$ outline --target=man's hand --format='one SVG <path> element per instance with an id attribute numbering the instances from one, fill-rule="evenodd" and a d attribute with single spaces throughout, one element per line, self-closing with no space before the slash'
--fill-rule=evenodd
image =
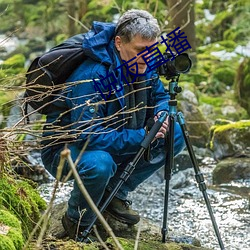
<path id="1" fill-rule="evenodd" d="M 165 138 L 166 133 L 168 132 L 169 128 L 168 115 L 167 117 L 163 123 L 161 127 L 157 133 L 155 137 L 156 138 L 154 139 Z M 156 122 L 160 116 L 163 111 L 161 111 L 154 117 L 154 121 Z"/>

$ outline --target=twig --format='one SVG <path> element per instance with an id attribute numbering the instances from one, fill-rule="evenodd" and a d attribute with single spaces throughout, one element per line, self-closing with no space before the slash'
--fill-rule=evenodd
<path id="1" fill-rule="evenodd" d="M 68 17 L 73 20 L 77 23 L 81 25 L 79 26 L 81 26 L 85 29 L 87 30 L 85 31 L 89 31 L 89 28 L 87 27 L 81 22 L 72 16 L 68 14 Z"/>
<path id="2" fill-rule="evenodd" d="M 100 236 L 96 227 L 96 225 L 94 225 L 93 228 L 95 234 L 101 244 L 104 248 L 104 249 L 109 250 L 108 246 L 107 246 Z"/>
<path id="3" fill-rule="evenodd" d="M 64 149 L 61 153 L 61 157 L 67 159 L 70 167 L 73 173 L 74 178 L 77 183 L 80 190 L 84 196 L 90 207 L 95 213 L 107 232 L 113 239 L 115 244 L 118 248 L 120 250 L 124 250 L 122 246 L 120 244 L 118 240 L 114 234 L 111 228 L 106 221 L 96 206 L 85 187 L 76 169 L 73 161 L 71 157 L 71 154 L 69 149 Z"/>
<path id="4" fill-rule="evenodd" d="M 139 242 L 139 238 L 141 230 L 141 223 L 142 225 L 141 219 L 139 222 L 138 229 L 135 241 L 134 250 L 137 250 L 138 248 Z"/>

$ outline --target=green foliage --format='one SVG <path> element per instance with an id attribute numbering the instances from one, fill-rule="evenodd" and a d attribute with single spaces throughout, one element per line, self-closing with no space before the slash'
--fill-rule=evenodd
<path id="1" fill-rule="evenodd" d="M 208 36 L 212 42 L 225 40 L 229 40 L 233 41 L 238 44 L 244 45 L 249 42 L 250 34 L 250 30 L 247 24 L 250 22 L 250 2 L 246 0 L 241 0 L 237 1 L 233 0 L 223 1 L 219 0 L 213 1 L 209 0 L 205 0 L 200 4 L 196 4 L 196 10 L 198 23 L 196 24 L 197 40 L 198 44 L 203 45 Z M 205 8 L 215 15 L 215 19 L 211 21 L 207 20 L 205 22 L 203 12 Z"/>

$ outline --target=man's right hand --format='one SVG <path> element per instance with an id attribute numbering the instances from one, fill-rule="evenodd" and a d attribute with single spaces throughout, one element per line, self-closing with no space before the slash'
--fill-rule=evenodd
<path id="1" fill-rule="evenodd" d="M 155 139 L 164 138 L 165 138 L 166 133 L 169 131 L 169 122 L 168 115 L 167 117 L 163 123 L 161 127 L 157 133 L 155 137 Z M 155 122 L 157 121 L 160 116 L 160 115 L 162 112 L 162 111 L 158 113 L 154 118 Z"/>

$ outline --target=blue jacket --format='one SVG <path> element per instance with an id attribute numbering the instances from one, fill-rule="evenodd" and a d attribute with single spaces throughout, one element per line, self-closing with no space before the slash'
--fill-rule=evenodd
<path id="1" fill-rule="evenodd" d="M 55 103 L 55 107 L 51 113 L 47 116 L 47 123 L 63 129 L 57 129 L 57 132 L 45 132 L 44 136 L 55 136 L 62 133 L 59 141 L 63 142 L 62 138 L 68 137 L 82 148 L 88 138 L 88 150 L 103 150 L 115 155 L 122 155 L 135 153 L 140 148 L 140 144 L 144 138 L 146 133 L 143 127 L 136 129 L 128 129 L 124 127 L 124 113 L 125 103 L 123 90 L 118 92 L 113 89 L 114 93 L 111 98 L 106 101 L 103 99 L 100 93 L 96 91 L 93 79 L 101 79 L 107 77 L 107 74 L 115 71 L 117 78 L 121 84 L 123 84 L 120 73 L 114 69 L 121 64 L 115 51 L 114 38 L 115 25 L 110 23 L 94 22 L 92 28 L 85 36 L 83 43 L 83 47 L 88 57 L 72 74 L 67 81 L 68 86 L 63 92 L 63 101 L 60 100 Z M 149 88 L 147 92 L 148 101 L 147 106 L 152 108 L 151 116 L 156 114 L 160 111 L 164 110 L 168 111 L 168 105 L 169 95 L 165 91 L 163 85 L 156 72 L 148 72 L 145 78 L 147 80 L 146 84 Z M 107 92 L 107 89 L 102 89 L 102 93 Z M 66 108 L 67 112 L 61 112 Z"/>

